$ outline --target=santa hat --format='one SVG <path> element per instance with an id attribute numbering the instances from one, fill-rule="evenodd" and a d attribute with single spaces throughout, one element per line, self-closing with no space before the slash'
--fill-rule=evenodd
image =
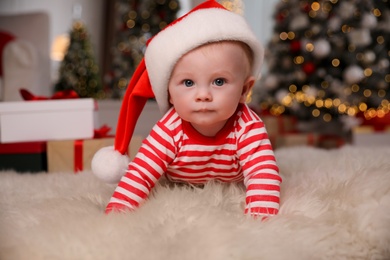
<path id="1" fill-rule="evenodd" d="M 117 183 L 126 171 L 129 161 L 127 151 L 138 118 L 142 111 L 147 99 L 155 97 L 161 112 L 165 113 L 170 107 L 168 99 L 168 84 L 171 73 L 176 63 L 183 55 L 200 46 L 208 43 L 224 41 L 239 41 L 247 44 L 253 52 L 253 75 L 259 76 L 264 54 L 263 48 L 243 17 L 226 9 L 214 0 L 208 0 L 199 5 L 183 16 L 174 21 L 156 35 L 148 42 L 144 58 L 139 64 L 128 86 L 122 103 L 117 126 L 114 146 L 102 148 L 95 155 L 92 161 L 92 170 L 95 175 L 107 182 Z"/>

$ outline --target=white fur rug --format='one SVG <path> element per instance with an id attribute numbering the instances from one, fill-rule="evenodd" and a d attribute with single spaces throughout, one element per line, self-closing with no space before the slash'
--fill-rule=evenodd
<path id="1" fill-rule="evenodd" d="M 234 185 L 209 184 L 204 189 L 183 187 L 158 186 L 149 201 L 134 213 L 105 215 L 103 211 L 115 187 L 100 182 L 90 173 L 17 174 L 13 172 L 0 172 L 0 260 L 35 259 L 154 259 L 202 260 L 237 259 L 243 260 L 266 259 L 302 259 L 390 259 L 390 148 L 358 148 L 348 147 L 329 151 L 303 147 L 278 150 L 276 154 L 283 179 L 280 214 L 265 222 L 243 216 L 244 190 Z"/>

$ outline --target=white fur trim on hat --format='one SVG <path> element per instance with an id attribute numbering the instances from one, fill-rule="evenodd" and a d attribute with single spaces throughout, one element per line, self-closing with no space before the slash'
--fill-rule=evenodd
<path id="1" fill-rule="evenodd" d="M 245 20 L 242 16 L 222 8 L 208 8 L 194 11 L 176 23 L 166 28 L 155 36 L 150 42 L 145 53 L 145 61 L 153 91 L 161 112 L 164 113 L 169 109 L 168 94 L 168 83 L 173 69 L 176 63 L 183 55 L 196 48 L 206 43 L 228 40 L 234 40 L 246 43 L 252 50 L 254 54 L 254 59 L 253 74 L 259 78 L 264 52 L 263 48 Z"/>

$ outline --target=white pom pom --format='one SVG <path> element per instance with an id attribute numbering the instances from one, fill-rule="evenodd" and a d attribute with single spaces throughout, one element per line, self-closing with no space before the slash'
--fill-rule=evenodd
<path id="1" fill-rule="evenodd" d="M 128 156 L 122 154 L 115 150 L 113 146 L 107 146 L 109 147 L 104 147 L 97 151 L 94 156 L 91 163 L 91 168 L 93 173 L 100 179 L 108 183 L 118 183 L 126 171 L 129 163 L 129 159 Z"/>

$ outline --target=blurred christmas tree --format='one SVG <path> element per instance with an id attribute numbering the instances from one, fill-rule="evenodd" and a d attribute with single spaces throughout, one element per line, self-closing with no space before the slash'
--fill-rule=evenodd
<path id="1" fill-rule="evenodd" d="M 112 61 L 109 70 L 105 75 L 106 95 L 112 98 L 121 98 L 132 75 L 139 62 L 142 60 L 145 47 L 147 40 L 156 34 L 168 24 L 176 19 L 176 15 L 180 8 L 178 0 L 117 0 L 114 7 L 115 11 L 114 22 L 114 37 L 110 51 Z"/>
<path id="2" fill-rule="evenodd" d="M 260 83 L 263 93 L 259 93 L 262 109 L 269 109 L 273 115 L 288 114 L 294 115 L 302 122 L 309 122 L 320 128 L 330 122 L 343 122 L 345 127 L 350 127 L 354 117 L 359 113 L 364 113 L 368 117 L 383 116 L 389 112 L 390 87 L 390 5 L 388 0 L 283 0 L 276 6 L 274 34 L 269 44 L 266 59 L 268 63 L 268 70 Z"/>
<path id="3" fill-rule="evenodd" d="M 84 25 L 81 21 L 75 21 L 70 34 L 70 43 L 67 51 L 61 64 L 59 72 L 59 80 L 55 86 L 55 91 L 58 91 L 72 89 L 76 91 L 80 97 L 84 97 L 103 98 L 103 90 L 98 66 L 95 61 L 93 50 L 87 31 Z"/>

